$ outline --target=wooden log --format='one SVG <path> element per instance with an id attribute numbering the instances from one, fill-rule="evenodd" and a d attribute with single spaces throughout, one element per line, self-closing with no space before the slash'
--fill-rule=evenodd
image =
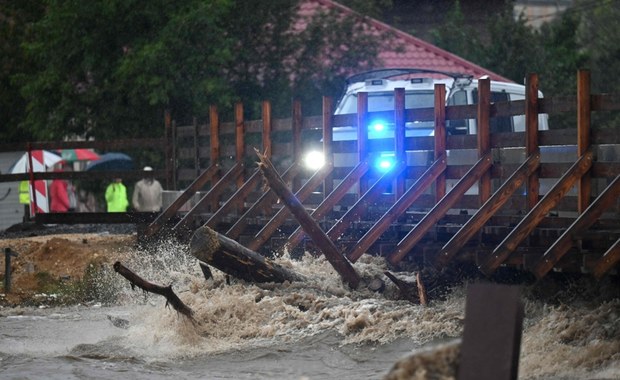
<path id="1" fill-rule="evenodd" d="M 270 187 L 290 210 L 302 227 L 323 253 L 332 266 L 340 275 L 344 282 L 354 289 L 358 287 L 360 281 L 360 277 L 354 269 L 349 261 L 340 253 L 332 240 L 330 240 L 314 219 L 309 214 L 279 176 L 277 172 L 267 157 L 256 150 L 256 152 L 260 160 L 259 167 Z"/>
<path id="2" fill-rule="evenodd" d="M 113 265 L 114 270 L 130 282 L 132 289 L 136 286 L 144 291 L 164 296 L 166 299 L 166 308 L 169 304 L 176 311 L 190 319 L 194 323 L 196 322 L 193 317 L 193 310 L 183 303 L 172 290 L 172 286 L 163 286 L 151 283 L 143 279 L 132 271 L 117 261 Z"/>
<path id="3" fill-rule="evenodd" d="M 196 230 L 192 236 L 190 243 L 190 253 L 199 260 L 204 262 L 222 271 L 235 277 L 246 281 L 264 283 L 268 282 L 303 281 L 303 277 L 265 258 L 259 254 L 247 248 L 235 241 L 213 230 L 204 224 L 203 226 Z"/>
<path id="4" fill-rule="evenodd" d="M 385 270 L 384 274 L 398 287 L 401 299 L 407 300 L 413 303 L 420 304 L 426 307 L 427 303 L 427 296 L 425 287 L 421 281 L 420 272 L 416 273 L 416 281 L 415 283 L 403 280 L 397 277 L 391 273 Z"/>

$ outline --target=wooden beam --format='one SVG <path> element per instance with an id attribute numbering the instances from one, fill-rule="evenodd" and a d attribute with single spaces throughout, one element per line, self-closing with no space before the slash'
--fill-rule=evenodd
<path id="1" fill-rule="evenodd" d="M 446 91 L 445 84 L 435 84 L 434 91 L 434 158 L 436 161 L 446 156 L 446 99 Z M 446 177 L 443 170 L 438 176 L 435 183 L 435 198 L 437 202 L 444 197 L 446 193 Z"/>
<path id="2" fill-rule="evenodd" d="M 263 123 L 262 140 L 262 144 L 263 152 L 270 158 L 272 153 L 271 136 L 272 126 L 271 105 L 270 101 L 262 101 L 262 119 Z"/>
<path id="3" fill-rule="evenodd" d="M 405 88 L 396 88 L 394 91 L 394 126 L 395 124 L 394 149 L 397 162 L 402 162 L 406 163 L 405 138 Z M 403 195 L 405 190 L 405 179 L 403 175 L 398 175 L 396 178 L 396 184 L 394 193 L 397 199 Z"/>
<path id="4" fill-rule="evenodd" d="M 242 205 L 252 190 L 254 190 L 262 178 L 258 169 L 255 170 L 248 180 L 239 188 L 235 192 L 227 201 L 212 214 L 205 224 L 211 228 L 215 228 L 217 224 L 225 214 L 226 215 L 234 206 Z M 241 206 L 239 210 L 243 209 Z"/>
<path id="5" fill-rule="evenodd" d="M 518 376 L 518 369 L 524 314 L 524 308 L 520 298 L 520 289 L 515 286 L 511 286 L 492 284 L 470 284 L 468 288 L 465 309 L 465 317 L 460 359 L 457 380 L 516 380 Z"/>
<path id="6" fill-rule="evenodd" d="M 366 212 L 368 205 L 375 201 L 386 189 L 396 176 L 400 175 L 406 166 L 406 164 L 402 162 L 397 162 L 397 164 L 389 171 L 381 176 L 358 200 L 354 205 L 350 207 L 344 215 L 328 230 L 327 234 L 331 239 L 336 240 L 341 236 L 354 220 L 360 217 Z"/>
<path id="7" fill-rule="evenodd" d="M 342 198 L 354 184 L 358 183 L 360 178 L 369 170 L 369 164 L 366 159 L 358 164 L 324 200 L 317 207 L 312 213 L 311 216 L 316 220 L 322 218 L 332 211 L 337 202 L 342 199 Z M 305 235 L 305 233 L 301 227 L 298 227 L 291 235 L 288 239 L 285 245 L 289 250 L 293 249 L 301 242 Z"/>
<path id="8" fill-rule="evenodd" d="M 388 229 L 391 224 L 397 220 L 434 181 L 444 172 L 447 165 L 445 155 L 436 160 L 423 175 L 421 175 L 418 179 L 395 203 L 364 235 L 354 246 L 346 256 L 353 262 L 357 261 L 376 240 Z"/>
<path id="9" fill-rule="evenodd" d="M 445 266 L 458 252 L 485 224 L 510 198 L 511 195 L 523 184 L 530 174 L 536 170 L 540 164 L 540 154 L 533 154 L 525 161 L 489 199 L 458 231 L 439 252 L 438 257 L 439 264 Z"/>
<path id="10" fill-rule="evenodd" d="M 193 220 L 197 214 L 207 203 L 218 204 L 218 198 L 222 191 L 224 191 L 226 187 L 234 183 L 235 179 L 244 171 L 244 164 L 236 163 L 222 178 L 209 189 L 206 193 L 183 217 L 173 228 L 173 231 L 181 231 L 181 229 L 187 226 L 189 222 Z"/>
<path id="11" fill-rule="evenodd" d="M 264 209 L 265 205 L 270 205 L 277 200 L 277 196 L 273 191 L 269 190 L 264 193 L 237 221 L 234 225 L 230 227 L 226 233 L 226 236 L 233 239 L 238 238 L 248 224 L 248 219 L 256 215 L 260 209 Z M 283 175 L 283 179 L 289 184 L 297 174 L 300 166 L 296 163 L 293 163 L 285 172 Z"/>
<path id="12" fill-rule="evenodd" d="M 248 248 L 252 250 L 257 250 L 272 236 L 276 229 L 280 227 L 287 217 L 291 215 L 289 208 L 283 207 L 273 216 L 253 238 L 248 245 Z M 299 202 L 303 202 L 324 180 L 331 172 L 334 167 L 329 163 L 315 173 L 294 195 Z"/>
<path id="13" fill-rule="evenodd" d="M 526 156 L 528 157 L 539 152 L 538 135 L 539 122 L 538 107 L 538 88 L 539 83 L 537 74 L 529 73 L 526 79 L 526 106 L 525 113 L 526 129 L 525 138 Z M 539 198 L 539 180 L 537 172 L 535 171 L 530 174 L 526 185 L 527 209 L 530 210 L 535 206 Z"/>
<path id="14" fill-rule="evenodd" d="M 394 265 L 398 264 L 421 239 L 427 233 L 429 229 L 439 221 L 463 195 L 469 188 L 471 188 L 492 165 L 492 154 L 489 152 L 476 163 L 465 175 L 431 210 L 422 219 L 397 245 L 394 251 L 388 257 L 388 261 Z"/>
<path id="15" fill-rule="evenodd" d="M 277 172 L 267 157 L 257 152 L 260 159 L 259 167 L 270 187 L 278 196 L 295 217 L 306 232 L 313 240 L 317 246 L 323 253 L 332 266 L 339 274 L 344 282 L 354 289 L 358 287 L 361 279 L 351 264 L 338 250 L 334 243 L 327 236 L 316 222 L 306 211 L 302 204 L 299 202 L 279 176 Z"/>
<path id="16" fill-rule="evenodd" d="M 620 239 L 618 239 L 594 265 L 593 274 L 597 279 L 601 279 L 609 270 L 620 262 Z"/>
<path id="17" fill-rule="evenodd" d="M 517 247 L 536 227 L 540 222 L 559 202 L 579 179 L 592 166 L 592 152 L 590 151 L 578 159 L 578 160 L 569 170 L 552 188 L 543 198 L 521 221 L 506 237 L 495 249 L 490 257 L 483 263 L 479 266 L 479 270 L 488 275 L 492 274 L 510 255 Z"/>
<path id="18" fill-rule="evenodd" d="M 219 170 L 219 165 L 212 165 L 208 168 L 189 185 L 187 189 L 154 220 L 144 231 L 144 237 L 147 238 L 151 237 L 156 233 L 160 231 L 163 227 L 178 211 L 197 191 L 203 188 L 206 183 L 213 180 L 214 176 Z"/>
<path id="19" fill-rule="evenodd" d="M 534 265 L 533 273 L 540 279 L 550 271 L 553 267 L 566 253 L 573 245 L 574 237 L 580 235 L 595 223 L 599 219 L 602 214 L 615 204 L 620 194 L 620 176 L 618 176 L 603 191 L 594 201 L 564 232 Z"/>
<path id="20" fill-rule="evenodd" d="M 577 82 L 577 129 L 578 136 L 577 147 L 577 155 L 581 156 L 590 149 L 591 108 L 590 77 L 590 72 L 587 70 L 579 70 Z M 578 183 L 578 213 L 584 212 L 590 203 L 591 191 L 591 179 L 590 175 L 586 173 L 580 179 Z"/>
<path id="21" fill-rule="evenodd" d="M 485 78 L 478 81 L 478 105 L 477 129 L 478 155 L 480 159 L 491 151 L 490 140 L 490 102 L 491 98 L 490 87 L 490 78 Z M 481 175 L 479 185 L 479 194 L 480 204 L 484 204 L 489 198 L 492 190 L 490 173 L 488 170 Z"/>
<path id="22" fill-rule="evenodd" d="M 357 142 L 358 162 L 361 162 L 367 159 L 368 153 L 368 94 L 365 92 L 358 92 L 357 97 Z M 362 194 L 366 193 L 368 186 L 368 180 L 366 176 L 363 176 L 359 182 L 359 186 L 358 197 L 361 197 Z"/>

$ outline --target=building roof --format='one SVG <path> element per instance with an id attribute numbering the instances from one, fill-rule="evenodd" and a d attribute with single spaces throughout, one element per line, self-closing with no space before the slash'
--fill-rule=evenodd
<path id="1" fill-rule="evenodd" d="M 392 43 L 382 48 L 378 57 L 382 65 L 375 68 L 415 68 L 470 74 L 477 78 L 485 75 L 494 80 L 506 82 L 513 82 L 513 81 L 440 48 L 384 23 L 372 18 L 362 16 L 351 9 L 331 0 L 303 0 L 300 4 L 299 12 L 300 16 L 311 16 L 320 10 L 341 12 L 345 16 L 359 17 L 362 22 L 368 25 L 370 33 L 378 36 L 385 35 L 387 40 L 392 37 Z"/>

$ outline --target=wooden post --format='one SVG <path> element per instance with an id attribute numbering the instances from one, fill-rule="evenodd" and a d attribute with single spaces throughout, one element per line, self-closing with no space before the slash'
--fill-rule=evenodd
<path id="1" fill-rule="evenodd" d="M 518 376 L 518 369 L 524 312 L 524 308 L 520 298 L 520 291 L 519 287 L 491 284 L 473 284 L 468 286 L 465 310 L 465 317 L 463 337 L 461 347 L 461 360 L 459 366 L 457 379 L 462 380 L 516 380 Z"/>
<path id="2" fill-rule="evenodd" d="M 361 162 L 367 158 L 368 154 L 368 128 L 367 124 L 368 102 L 368 94 L 365 92 L 358 92 L 357 103 L 357 136 L 358 162 Z M 366 176 L 363 176 L 359 182 L 358 198 L 367 191 L 368 185 L 368 180 Z"/>
<path id="3" fill-rule="evenodd" d="M 405 165 L 406 165 L 405 136 L 405 92 L 404 88 L 396 88 L 394 91 L 394 112 L 395 134 L 394 144 L 395 148 L 396 161 Z M 404 175 L 398 175 L 396 178 L 396 184 L 394 193 L 396 197 L 394 199 L 399 199 L 405 193 L 405 182 Z"/>
<path id="4" fill-rule="evenodd" d="M 166 189 L 176 189 L 173 178 L 175 173 L 173 173 L 174 167 L 175 158 L 173 154 L 172 127 L 171 114 L 169 110 L 166 110 L 164 114 L 165 138 L 166 143 L 165 152 L 166 160 L 165 164 L 166 176 Z"/>
<path id="5" fill-rule="evenodd" d="M 303 206 L 292 193 L 280 177 L 268 158 L 257 151 L 260 161 L 259 167 L 261 170 L 270 187 L 278 196 L 295 217 L 306 232 L 312 239 L 323 253 L 332 266 L 340 275 L 344 282 L 354 289 L 358 287 L 360 281 L 360 277 L 347 259 L 340 253 L 335 245 L 322 230 L 318 224 L 307 212 Z"/>
<path id="6" fill-rule="evenodd" d="M 220 149 L 219 132 L 219 118 L 217 106 L 211 105 L 209 108 L 210 132 L 210 164 L 211 166 L 219 164 Z M 213 181 L 218 181 L 219 176 L 215 175 L 213 178 Z"/>
<path id="7" fill-rule="evenodd" d="M 538 89 L 539 83 L 537 74 L 529 73 L 526 79 L 526 106 L 525 110 L 526 132 L 526 139 L 525 143 L 526 151 L 526 158 L 538 153 L 539 149 L 538 142 L 538 130 L 539 126 L 538 119 Z M 528 178 L 526 183 L 527 189 L 526 193 L 527 195 L 526 206 L 529 211 L 535 206 L 538 201 L 539 195 L 539 178 L 536 170 Z"/>
<path id="8" fill-rule="evenodd" d="M 293 158 L 293 162 L 301 163 L 302 157 L 302 125 L 303 121 L 302 116 L 302 107 L 301 103 L 299 99 L 294 99 L 293 103 L 292 116 L 292 126 Z M 296 191 L 300 188 L 301 184 L 300 180 L 297 176 L 293 182 L 292 190 Z"/>
<path id="9" fill-rule="evenodd" d="M 193 133 L 194 155 L 194 160 L 195 174 L 197 178 L 199 176 L 201 171 L 200 166 L 200 154 L 199 131 L 199 127 L 196 116 L 194 117 L 192 122 L 193 126 Z"/>
<path id="10" fill-rule="evenodd" d="M 490 144 L 490 79 L 486 78 L 479 80 L 478 84 L 479 88 L 477 131 L 478 148 L 479 158 L 484 156 L 491 151 Z M 480 178 L 479 187 L 479 195 L 480 205 L 484 204 L 489 198 L 491 194 L 491 176 L 490 171 L 486 171 Z"/>
<path id="11" fill-rule="evenodd" d="M 178 175 L 177 166 L 177 158 L 176 160 L 178 154 L 177 149 L 177 135 L 178 131 L 176 122 L 174 119 L 172 122 L 172 135 L 171 139 L 172 143 L 172 157 L 174 158 L 173 162 L 172 171 L 172 187 L 175 191 L 177 188 Z"/>
<path id="12" fill-rule="evenodd" d="M 322 117 L 323 137 L 323 153 L 325 160 L 325 165 L 333 168 L 333 150 L 332 143 L 333 139 L 332 120 L 333 109 L 332 104 L 332 99 L 329 97 L 323 97 Z M 324 180 L 323 189 L 323 198 L 327 197 L 333 190 L 333 176 L 330 172 Z"/>
<path id="13" fill-rule="evenodd" d="M 577 146 L 577 153 L 580 158 L 588 151 L 590 144 L 591 110 L 590 81 L 590 72 L 587 70 L 579 70 L 577 84 L 577 131 L 578 137 Z M 589 173 L 585 173 L 578 182 L 578 212 L 583 213 L 590 203 L 591 191 L 591 178 Z"/>
<path id="14" fill-rule="evenodd" d="M 262 119 L 263 123 L 262 140 L 262 144 L 263 152 L 268 156 L 266 157 L 271 157 L 272 152 L 271 137 L 272 126 L 271 109 L 271 103 L 268 101 L 262 101 Z"/>
<path id="15" fill-rule="evenodd" d="M 235 126 L 236 148 L 236 163 L 244 165 L 245 153 L 244 117 L 243 104 L 239 102 L 235 104 Z M 244 181 L 244 176 L 242 172 L 241 175 L 237 178 L 236 187 L 239 188 L 243 185 Z"/>
<path id="16" fill-rule="evenodd" d="M 434 142 L 434 159 L 437 160 L 442 157 L 446 158 L 446 114 L 445 110 L 446 98 L 446 91 L 445 84 L 436 84 L 434 90 Z M 437 202 L 445 196 L 446 192 L 446 177 L 443 171 L 438 176 L 435 182 L 435 200 Z"/>

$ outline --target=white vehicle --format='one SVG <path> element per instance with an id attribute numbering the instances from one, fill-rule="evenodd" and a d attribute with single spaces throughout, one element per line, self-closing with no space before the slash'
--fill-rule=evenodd
<path id="1" fill-rule="evenodd" d="M 394 111 L 394 89 L 405 88 L 405 109 L 434 108 L 434 88 L 436 84 L 446 84 L 446 106 L 477 104 L 478 94 L 478 80 L 469 75 L 450 73 L 419 69 L 385 69 L 362 73 L 348 78 L 345 91 L 335 109 L 335 115 L 353 114 L 357 112 L 357 93 L 364 92 L 368 94 L 368 110 L 369 114 L 368 133 L 369 140 L 394 138 L 394 124 L 389 120 L 389 111 Z M 490 81 L 491 102 L 501 102 L 525 99 L 525 86 L 513 83 Z M 516 115 L 511 117 L 492 117 L 490 123 L 491 133 L 512 132 L 525 132 L 525 115 Z M 448 120 L 447 127 L 447 135 L 466 134 L 477 134 L 477 127 L 475 118 L 465 120 Z M 406 122 L 405 129 L 406 137 L 423 136 L 433 136 L 435 124 L 431 121 Z M 351 141 L 357 139 L 357 127 L 333 127 L 333 141 Z M 388 170 L 393 164 L 393 152 L 386 151 L 373 153 L 378 157 L 375 166 L 381 170 Z M 335 154 L 335 166 L 354 166 L 351 159 L 358 159 L 355 154 Z M 548 130 L 548 116 L 543 114 L 539 116 L 539 130 Z M 309 152 L 314 158 L 306 162 L 317 163 L 317 152 Z M 411 153 L 407 152 L 408 163 L 413 164 L 410 159 Z M 389 79 L 406 77 L 408 79 Z M 539 97 L 544 96 L 539 91 Z"/>

